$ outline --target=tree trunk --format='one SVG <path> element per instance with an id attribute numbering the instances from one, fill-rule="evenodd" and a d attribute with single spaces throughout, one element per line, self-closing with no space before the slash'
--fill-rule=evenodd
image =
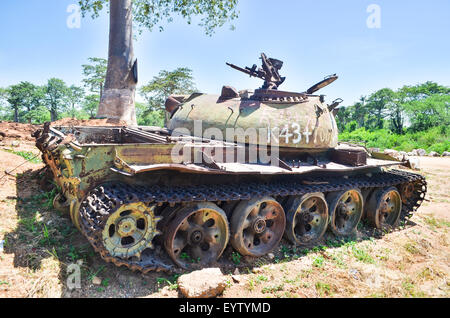
<path id="1" fill-rule="evenodd" d="M 102 91 L 97 117 L 100 118 L 108 118 L 125 121 L 130 125 L 136 125 L 135 98 L 136 83 L 132 71 L 134 61 L 132 29 L 132 0 L 110 0 L 110 25 L 108 63 L 106 78 L 103 93 Z"/>
<path id="2" fill-rule="evenodd" d="M 51 106 L 50 114 L 51 116 L 51 122 L 53 122 L 57 120 L 58 118 L 56 106 Z"/>

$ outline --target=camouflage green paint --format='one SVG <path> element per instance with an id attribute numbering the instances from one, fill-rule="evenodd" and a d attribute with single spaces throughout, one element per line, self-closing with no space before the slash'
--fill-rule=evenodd
<path id="1" fill-rule="evenodd" d="M 223 136 L 222 141 L 227 138 L 226 128 L 241 129 L 239 133 L 244 133 L 249 128 L 255 128 L 260 134 L 260 139 L 256 142 L 260 145 L 266 145 L 270 137 L 273 142 L 278 140 L 281 147 L 289 147 L 307 149 L 327 149 L 337 147 L 338 131 L 334 117 L 328 110 L 328 105 L 321 103 L 319 96 L 309 94 L 306 102 L 298 103 L 267 103 L 249 99 L 245 100 L 238 98 L 221 101 L 218 95 L 200 95 L 186 102 L 177 110 L 168 124 L 168 128 L 172 130 L 182 128 L 188 129 L 193 136 L 200 137 L 208 128 L 215 128 L 220 130 Z M 194 122 L 202 120 L 202 129 L 194 129 Z M 255 142 L 245 135 L 245 143 L 254 144 Z M 234 139 L 228 137 L 228 141 L 243 141 Z M 276 138 L 277 134 L 281 136 Z"/>

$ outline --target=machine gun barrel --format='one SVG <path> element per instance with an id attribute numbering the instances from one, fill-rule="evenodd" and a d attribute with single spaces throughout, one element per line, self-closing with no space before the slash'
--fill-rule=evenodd
<path id="1" fill-rule="evenodd" d="M 237 70 L 249 75 L 250 76 L 262 78 L 260 73 L 255 70 L 247 67 L 245 69 L 230 63 L 225 63 L 229 66 Z"/>

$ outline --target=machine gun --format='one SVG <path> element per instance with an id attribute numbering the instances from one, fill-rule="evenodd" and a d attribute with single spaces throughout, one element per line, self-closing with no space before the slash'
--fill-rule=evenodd
<path id="1" fill-rule="evenodd" d="M 245 66 L 245 69 L 230 63 L 225 63 L 229 66 L 233 68 L 246 74 L 250 75 L 250 77 L 257 77 L 264 80 L 264 84 L 260 89 L 270 89 L 275 90 L 285 81 L 285 77 L 280 77 L 279 70 L 283 67 L 283 62 L 277 59 L 269 58 L 263 53 L 261 53 L 262 68 L 258 68 L 255 63 L 251 68 Z"/>

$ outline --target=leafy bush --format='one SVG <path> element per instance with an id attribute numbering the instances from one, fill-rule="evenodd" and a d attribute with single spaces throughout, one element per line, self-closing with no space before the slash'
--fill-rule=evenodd
<path id="1" fill-rule="evenodd" d="M 365 143 L 366 147 L 385 149 L 392 149 L 409 152 L 414 149 L 423 148 L 428 152 L 433 151 L 437 152 L 441 154 L 445 151 L 450 151 L 450 135 L 446 128 L 438 127 L 434 127 L 427 130 L 426 131 L 416 132 L 407 131 L 404 135 L 397 135 L 388 130 L 382 129 L 372 131 L 368 131 L 364 127 L 349 131 L 344 131 L 339 136 L 339 141 L 353 141 Z"/>

